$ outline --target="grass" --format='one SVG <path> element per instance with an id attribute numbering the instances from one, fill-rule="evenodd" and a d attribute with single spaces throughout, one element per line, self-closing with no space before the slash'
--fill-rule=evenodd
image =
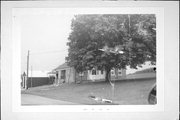
<path id="1" fill-rule="evenodd" d="M 59 86 L 45 86 L 32 88 L 26 91 L 22 91 L 22 94 L 31 94 L 41 96 L 58 100 L 61 100 L 75 103 L 82 104 L 90 105 L 105 104 L 96 101 L 90 98 L 89 96 L 94 96 L 111 100 L 115 103 L 117 104 L 124 105 L 141 105 L 148 104 L 147 100 L 149 92 L 152 86 L 156 81 L 155 78 L 148 78 L 150 79 L 132 80 L 116 81 L 114 90 L 114 94 L 112 91 L 112 86 L 107 82 L 96 82 L 90 83 L 76 84 L 72 83 L 70 84 L 63 84 Z"/>

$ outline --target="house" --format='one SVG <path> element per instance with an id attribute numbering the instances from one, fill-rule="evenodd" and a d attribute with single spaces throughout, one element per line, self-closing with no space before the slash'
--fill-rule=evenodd
<path id="1" fill-rule="evenodd" d="M 103 70 L 92 69 L 92 70 L 85 71 L 81 73 L 77 73 L 75 69 L 74 68 L 67 65 L 67 63 L 65 63 L 61 65 L 54 69 L 55 72 L 56 70 L 56 82 L 57 84 L 62 83 L 69 83 L 81 81 L 96 81 L 105 80 L 105 78 L 106 72 Z M 120 70 L 116 69 L 112 69 L 111 72 L 111 78 L 112 80 L 116 80 L 116 79 L 120 80 L 124 78 L 125 78 L 126 74 L 126 70 L 124 69 Z"/>
<path id="2" fill-rule="evenodd" d="M 61 65 L 54 69 L 53 71 L 56 71 L 56 76 L 55 83 L 57 84 L 66 82 L 64 83 L 70 83 L 75 82 L 75 69 L 72 67 L 70 67 L 66 64 L 68 63 L 65 63 Z"/>

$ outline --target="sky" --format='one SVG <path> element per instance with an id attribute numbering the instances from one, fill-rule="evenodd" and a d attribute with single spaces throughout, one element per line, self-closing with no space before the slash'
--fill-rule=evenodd
<path id="1" fill-rule="evenodd" d="M 21 16 L 20 20 L 21 28 L 21 73 L 27 70 L 27 56 L 28 50 L 30 51 L 29 60 L 29 69 L 33 71 L 51 71 L 57 67 L 65 62 L 65 58 L 68 54 L 68 46 L 66 45 L 68 41 L 68 37 L 71 31 L 71 20 L 73 19 L 74 15 L 75 14 L 66 14 L 60 13 L 62 14 L 36 14 L 30 14 Z M 128 74 L 136 71 L 138 70 L 127 68 L 126 73 Z M 143 68 L 138 68 L 140 69 L 144 69 L 150 67 L 148 62 L 147 64 L 143 65 Z"/>
<path id="2" fill-rule="evenodd" d="M 25 15 L 21 17 L 21 58 L 21 66 L 22 70 L 21 72 L 26 70 L 27 66 L 27 56 L 28 50 L 30 51 L 29 62 L 29 68 L 32 68 L 33 70 L 50 71 L 65 62 L 65 58 L 68 54 L 68 46 L 65 44 L 68 42 L 68 38 L 69 34 L 71 31 L 71 21 L 73 17 L 73 15 L 64 15 L 66 14 L 58 15 L 51 15 L 47 14 L 49 15 Z"/>

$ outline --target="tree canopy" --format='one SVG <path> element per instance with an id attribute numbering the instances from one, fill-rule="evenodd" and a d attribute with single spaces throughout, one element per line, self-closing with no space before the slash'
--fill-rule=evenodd
<path id="1" fill-rule="evenodd" d="M 72 30 L 69 36 L 67 45 L 69 46 L 68 55 L 66 60 L 70 66 L 72 66 L 79 72 L 96 68 L 102 70 L 102 69 L 107 70 L 107 75 L 112 68 L 120 68 L 118 69 L 125 68 L 128 64 L 131 68 L 135 68 L 142 64 L 146 61 L 151 61 L 152 64 L 156 64 L 156 18 L 154 14 L 129 14 L 131 15 L 125 14 L 98 14 L 96 15 L 76 15 L 72 21 L 71 28 Z M 101 51 L 99 50 L 106 47 L 114 50 L 118 48 L 119 50 L 123 51 L 123 54 L 115 54 Z"/>

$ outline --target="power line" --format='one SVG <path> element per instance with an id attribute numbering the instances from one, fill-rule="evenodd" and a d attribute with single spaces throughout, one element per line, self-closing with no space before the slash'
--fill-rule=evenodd
<path id="1" fill-rule="evenodd" d="M 64 52 L 68 50 L 54 50 L 52 51 L 45 51 L 35 52 L 31 52 L 30 55 L 34 55 L 45 54 L 58 53 Z"/>

